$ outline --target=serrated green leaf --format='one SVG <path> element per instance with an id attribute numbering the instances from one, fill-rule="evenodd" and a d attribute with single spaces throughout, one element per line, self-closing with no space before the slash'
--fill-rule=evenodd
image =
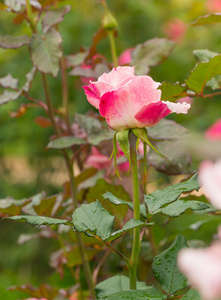
<path id="1" fill-rule="evenodd" d="M 217 12 L 218 13 L 215 13 L 199 17 L 196 21 L 191 24 L 192 26 L 201 25 L 205 25 L 209 24 L 220 23 L 221 21 L 221 13 Z"/>
<path id="2" fill-rule="evenodd" d="M 148 131 L 148 135 L 149 139 L 164 140 L 170 140 L 170 141 L 174 140 L 178 140 L 183 139 L 189 137 L 187 129 L 179 124 L 171 120 L 163 119 L 161 119 L 156 125 L 147 129 Z"/>
<path id="3" fill-rule="evenodd" d="M 108 199 L 109 201 L 115 205 L 127 205 L 132 211 L 133 209 L 133 203 L 131 202 L 125 201 L 116 197 L 111 193 L 110 192 L 106 192 L 103 196 L 104 199 Z M 144 204 L 141 204 L 140 207 L 140 212 L 143 217 L 146 217 L 146 208 Z"/>
<path id="4" fill-rule="evenodd" d="M 147 195 L 144 195 L 145 202 L 148 208 L 149 215 L 150 214 L 154 214 L 158 213 L 162 211 L 162 208 L 165 204 L 170 203 L 178 199 L 179 196 L 184 192 L 189 192 L 193 190 L 198 190 L 200 187 L 199 183 L 197 179 L 197 175 L 196 174 L 186 181 L 181 182 L 165 188 L 157 190 L 151 194 Z"/>
<path id="5" fill-rule="evenodd" d="M 167 299 L 165 295 L 162 294 L 157 290 L 153 287 L 148 287 L 144 290 L 140 290 L 132 291 L 134 290 L 129 291 L 125 291 L 117 293 L 115 293 L 109 296 L 103 298 L 103 299 L 110 300 L 126 300 L 124 299 L 131 300 L 165 300 Z"/>
<path id="6" fill-rule="evenodd" d="M 119 131 L 116 134 L 116 139 L 121 149 L 125 155 L 128 159 L 130 162 L 130 153 L 129 136 L 129 130 L 127 129 Z"/>
<path id="7" fill-rule="evenodd" d="M 50 141 L 48 145 L 47 144 L 47 148 L 54 149 L 63 149 L 71 147 L 75 145 L 79 145 L 86 144 L 86 141 L 82 139 L 72 136 L 66 136 Z"/>
<path id="8" fill-rule="evenodd" d="M 8 217 L 4 218 L 7 219 L 12 220 L 18 222 L 23 222 L 36 226 L 46 225 L 47 226 L 54 225 L 58 225 L 62 224 L 67 225 L 72 225 L 71 223 L 66 220 L 54 218 L 38 216 L 33 216 L 22 215 L 18 216 Z"/>
<path id="9" fill-rule="evenodd" d="M 37 34 L 33 34 L 30 41 L 30 50 L 31 56 L 34 66 L 36 66 L 39 71 L 48 74 L 50 74 L 56 77 L 59 70 L 59 62 L 62 55 L 61 47 L 62 39 L 60 35 L 54 28 L 50 28 L 43 36 Z"/>
<path id="10" fill-rule="evenodd" d="M 106 240 L 108 242 L 110 242 L 117 239 L 124 233 L 128 231 L 137 227 L 146 226 L 150 226 L 154 224 L 152 223 L 145 223 L 139 220 L 131 219 L 123 226 L 123 228 L 111 234 Z"/>
<path id="11" fill-rule="evenodd" d="M 18 87 L 18 79 L 16 78 L 14 78 L 10 75 L 12 74 L 8 74 L 7 76 L 0 78 L 0 86 L 4 88 L 8 88 L 15 89 Z"/>
<path id="12" fill-rule="evenodd" d="M 218 55 L 214 57 L 209 61 L 204 63 L 198 63 L 191 73 L 191 75 L 187 78 L 186 83 L 189 89 L 197 93 L 197 94 L 202 93 L 208 81 L 212 79 L 213 77 L 217 75 L 221 75 L 221 55 Z"/>
<path id="13" fill-rule="evenodd" d="M 184 276 L 179 270 L 177 266 L 177 256 L 179 251 L 183 248 L 189 247 L 188 246 L 185 239 L 182 235 L 178 235 L 171 247 L 164 251 L 159 255 L 154 258 L 152 267 L 155 277 L 161 285 L 163 290 L 169 295 L 173 294 L 177 291 L 182 289 L 188 286 L 187 280 Z"/>
<path id="14" fill-rule="evenodd" d="M 138 75 L 144 75 L 148 73 L 149 71 L 149 67 L 155 66 L 161 63 L 168 57 L 172 50 L 175 44 L 176 43 L 172 41 L 165 38 L 154 38 L 149 40 L 142 44 L 137 45 L 131 53 L 132 58 L 131 59 L 131 65 L 136 67 L 135 68 L 135 73 Z"/>
<path id="15" fill-rule="evenodd" d="M 66 56 L 67 66 L 68 67 L 74 67 L 82 65 L 82 64 L 87 56 L 88 56 L 89 52 L 87 51 L 83 52 L 79 52 L 73 55 L 70 55 Z"/>
<path id="16" fill-rule="evenodd" d="M 121 275 L 116 275 L 118 276 L 114 276 L 103 281 L 96 285 L 95 290 L 97 298 L 100 299 L 105 298 L 103 297 L 111 295 L 118 292 L 120 292 L 130 290 L 129 285 L 129 278 L 125 276 Z M 144 282 L 137 282 L 137 289 L 139 290 L 146 289 L 148 288 Z M 117 299 L 119 298 L 114 298 Z"/>
<path id="17" fill-rule="evenodd" d="M 197 49 L 193 51 L 194 56 L 195 56 L 199 63 L 200 62 L 207 62 L 209 61 L 214 57 L 218 55 L 219 55 L 219 53 L 212 51 L 211 51 L 207 49 Z"/>
<path id="18" fill-rule="evenodd" d="M 162 209 L 162 213 L 171 217 L 175 217 L 180 215 L 186 211 L 188 209 L 190 209 L 194 211 L 197 210 L 202 210 L 209 209 L 210 207 L 210 206 L 203 202 L 190 200 L 187 201 L 185 200 L 180 199 L 170 204 L 163 208 Z"/>
<path id="19" fill-rule="evenodd" d="M 4 90 L 3 94 L 0 95 L 0 105 L 2 105 L 8 103 L 9 101 L 13 101 L 17 99 L 20 95 L 20 92 L 16 92 L 12 91 Z"/>
<path id="20" fill-rule="evenodd" d="M 37 71 L 36 67 L 33 67 L 26 75 L 26 81 L 22 88 L 21 88 L 20 92 L 27 92 L 29 91 L 33 80 Z"/>
<path id="21" fill-rule="evenodd" d="M 112 130 L 108 127 L 104 127 L 101 122 L 94 118 L 89 116 L 79 114 L 75 114 L 75 121 L 83 128 L 84 128 L 87 134 L 88 142 L 93 145 L 95 146 L 99 144 L 101 141 L 106 140 L 112 139 L 115 133 L 116 132 Z"/>
<path id="22" fill-rule="evenodd" d="M 168 101 L 172 101 L 172 102 L 176 100 L 186 96 L 186 93 L 187 87 L 178 82 L 174 84 L 165 81 L 165 82 L 162 83 L 159 88 L 160 89 L 162 93 L 161 96 L 161 100 Z"/>
<path id="23" fill-rule="evenodd" d="M 111 235 L 112 227 L 113 229 L 114 219 L 115 217 L 110 214 L 107 210 L 103 208 L 99 201 L 95 200 L 97 201 L 89 204 L 83 204 L 78 208 L 74 211 L 72 218 L 75 230 L 79 232 L 85 232 L 94 233 L 98 236 L 103 240 L 105 240 Z"/>
<path id="24" fill-rule="evenodd" d="M 25 45 L 29 44 L 30 40 L 28 36 L 27 35 L 19 36 L 9 36 L 7 35 L 3 36 L 4 35 L 0 36 L 0 47 L 6 49 L 17 49 Z"/>
<path id="25" fill-rule="evenodd" d="M 201 296 L 199 294 L 196 290 L 192 289 L 191 289 L 186 293 L 187 294 L 180 299 L 183 300 L 202 300 Z"/>
<path id="26" fill-rule="evenodd" d="M 0 214 L 1 216 L 10 215 L 16 215 L 20 214 L 21 211 L 23 207 L 30 203 L 31 199 L 28 199 L 16 200 L 12 198 L 7 198 L 5 199 L 1 199 L 0 202 Z"/>
<path id="27" fill-rule="evenodd" d="M 57 24 L 63 20 L 65 15 L 66 14 L 70 11 L 71 7 L 70 5 L 66 5 L 57 9 L 47 11 L 45 14 L 43 20 L 42 18 L 42 23 L 43 31 L 46 32 L 47 32 L 48 29 Z"/>

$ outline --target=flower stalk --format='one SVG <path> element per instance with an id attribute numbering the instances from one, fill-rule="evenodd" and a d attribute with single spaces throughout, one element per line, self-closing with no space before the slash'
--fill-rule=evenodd
<path id="1" fill-rule="evenodd" d="M 136 142 L 137 138 L 131 130 L 129 133 L 130 152 L 131 168 L 133 184 L 133 197 L 134 215 L 134 219 L 136 220 L 140 220 L 140 208 L 139 189 L 138 172 L 137 163 Z M 139 254 L 141 245 L 140 236 L 140 228 L 138 227 L 133 230 L 133 241 L 131 257 L 130 258 L 129 269 L 130 289 L 135 290 L 136 290 L 137 286 L 136 281 L 137 283 L 137 270 Z"/>

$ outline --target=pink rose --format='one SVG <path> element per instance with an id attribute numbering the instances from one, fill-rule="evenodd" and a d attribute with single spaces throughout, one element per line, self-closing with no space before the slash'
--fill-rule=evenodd
<path id="1" fill-rule="evenodd" d="M 207 8 L 210 12 L 214 12 L 219 11 L 217 12 L 221 11 L 221 0 L 207 0 Z"/>
<path id="2" fill-rule="evenodd" d="M 150 76 L 134 76 L 134 67 L 117 67 L 107 74 L 105 73 L 98 78 L 98 81 L 92 82 L 87 86 L 83 87 L 88 100 L 93 106 L 97 108 L 102 116 L 105 117 L 108 124 L 111 128 L 117 131 L 130 128 L 136 128 L 151 127 L 160 121 L 160 119 L 173 112 L 180 113 L 186 113 L 190 107 L 190 104 L 182 103 L 174 103 L 167 101 L 161 101 L 161 91 L 157 89 L 159 87 L 160 83 L 155 82 Z"/>
<path id="3" fill-rule="evenodd" d="M 182 42 L 184 35 L 186 31 L 187 26 L 186 25 L 183 21 L 177 18 L 174 18 L 174 19 L 164 25 L 163 30 L 168 37 L 170 39 L 177 42 Z"/>
<path id="4" fill-rule="evenodd" d="M 97 147 L 92 147 L 91 150 L 91 155 L 87 157 L 86 164 L 97 169 L 107 169 L 111 167 L 112 162 L 109 157 L 102 154 L 95 148 Z"/>
<path id="5" fill-rule="evenodd" d="M 221 160 L 218 161 L 218 162 L 214 164 L 210 161 L 205 161 L 200 165 L 199 172 L 199 180 L 205 191 L 205 193 L 208 197 L 211 203 L 211 204 L 220 209 L 221 209 Z"/>
<path id="6" fill-rule="evenodd" d="M 178 265 L 180 269 L 185 275 L 193 286 L 198 289 L 203 299 L 209 300 L 213 300 L 218 299 L 221 295 L 221 241 L 215 242 L 209 247 L 202 249 L 182 249 L 178 255 Z"/>
<path id="7" fill-rule="evenodd" d="M 133 49 L 135 48 L 129 48 L 127 49 L 121 53 L 121 54 L 118 59 L 118 61 L 119 65 L 123 65 L 130 64 L 131 60 L 131 51 L 135 50 Z"/>
<path id="8" fill-rule="evenodd" d="M 205 134 L 206 138 L 210 139 L 208 140 L 218 141 L 216 140 L 221 140 L 221 119 L 218 119 L 215 123 L 206 130 Z"/>

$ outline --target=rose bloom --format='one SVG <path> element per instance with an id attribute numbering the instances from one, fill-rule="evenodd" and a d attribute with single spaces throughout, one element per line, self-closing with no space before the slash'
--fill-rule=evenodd
<path id="1" fill-rule="evenodd" d="M 214 163 L 210 161 L 204 161 L 200 166 L 198 175 L 199 181 L 203 187 L 206 195 L 207 195 L 212 205 L 220 209 L 221 209 L 221 160 L 217 161 L 219 162 Z"/>
<path id="2" fill-rule="evenodd" d="M 205 134 L 206 138 L 207 138 L 212 141 L 216 141 L 221 140 L 221 119 L 218 119 L 215 123 L 206 130 Z"/>
<path id="3" fill-rule="evenodd" d="M 164 25 L 163 30 L 168 37 L 170 39 L 177 42 L 182 42 L 184 36 L 186 31 L 187 26 L 186 25 L 183 21 L 177 18 L 174 18 L 174 19 L 169 22 L 168 22 Z"/>
<path id="4" fill-rule="evenodd" d="M 221 241 L 215 242 L 209 247 L 202 249 L 182 249 L 178 255 L 178 265 L 180 269 L 185 275 L 189 281 L 200 293 L 204 300 L 215 300 L 221 298 Z"/>
<path id="5" fill-rule="evenodd" d="M 86 96 L 90 104 L 99 109 L 101 116 L 105 117 L 108 124 L 113 130 L 119 131 L 124 129 L 149 127 L 153 126 L 161 120 L 164 117 L 173 112 L 186 114 L 191 104 L 181 103 L 174 103 L 167 101 L 161 101 L 161 91 L 157 89 L 161 83 L 155 82 L 150 76 L 138 76 L 134 75 L 134 67 L 117 67 L 107 74 L 105 73 L 98 78 L 98 81 L 92 82 L 87 86 L 84 86 Z"/>
<path id="6" fill-rule="evenodd" d="M 221 0 L 207 0 L 207 1 L 206 5 L 209 12 L 220 12 L 221 10 Z"/>

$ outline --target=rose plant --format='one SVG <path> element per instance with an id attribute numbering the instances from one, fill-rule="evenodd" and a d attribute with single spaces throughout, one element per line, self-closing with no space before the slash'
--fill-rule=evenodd
<path id="1" fill-rule="evenodd" d="M 56 242 L 56 247 L 50 255 L 50 265 L 61 277 L 59 285 L 42 283 L 39 288 L 26 283 L 9 288 L 29 295 L 29 299 L 65 300 L 70 299 L 157 299 L 161 300 L 190 299 L 199 300 L 201 296 L 213 300 L 220 296 L 220 238 L 208 247 L 219 223 L 220 195 L 220 158 L 214 163 L 205 158 L 201 165 L 198 157 L 192 157 L 193 165 L 189 153 L 179 154 L 180 141 L 190 141 L 188 130 L 171 119 L 182 120 L 179 114 L 183 114 L 184 123 L 190 123 L 204 112 L 204 105 L 199 114 L 197 106 L 201 99 L 217 97 L 221 95 L 219 78 L 221 61 L 219 53 L 203 49 L 193 51 L 198 63 L 185 80 L 174 83 L 159 80 L 154 68 L 167 58 L 175 45 L 173 41 L 163 38 L 154 38 L 134 47 L 126 61 L 127 66 L 117 66 L 121 63 L 116 44 L 118 25 L 105 0 L 100 1 L 104 9 L 101 27 L 94 36 L 90 48 L 81 47 L 79 52 L 66 56 L 62 48 L 62 39 L 58 24 L 65 21 L 65 15 L 72 12 L 70 6 L 58 1 L 28 1 L 5 2 L 0 7 L 6 14 L 10 12 L 17 15 L 14 21 L 28 24 L 29 36 L 0 36 L 0 48 L 9 49 L 28 47 L 33 67 L 26 77 L 26 83 L 20 86 L 18 79 L 9 74 L 0 79 L 0 85 L 3 91 L 0 97 L 0 104 L 24 102 L 16 112 L 11 113 L 11 117 L 22 117 L 32 107 L 41 112 L 36 120 L 39 125 L 53 130 L 48 137 L 47 152 L 57 153 L 63 158 L 67 177 L 60 179 L 62 187 L 57 194 L 46 196 L 44 191 L 20 200 L 9 198 L 0 200 L 0 216 L 16 222 L 25 222 L 39 227 L 39 233 L 29 236 L 19 236 L 19 243 L 24 244 L 30 240 L 43 237 Z M 91 110 L 85 114 L 73 113 L 70 100 L 78 87 L 85 104 L 89 103 L 100 112 Z M 192 25 L 197 26 L 221 21 L 219 14 L 211 14 L 197 19 Z M 103 53 L 98 53 L 98 44 L 108 37 L 112 61 L 108 61 Z M 73 88 L 73 81 L 68 81 L 68 75 L 83 78 L 94 78 L 83 89 L 76 79 L 77 84 Z M 60 85 L 59 108 L 55 105 L 56 91 L 49 85 L 48 78 L 51 74 L 50 83 L 54 81 L 56 86 Z M 31 88 L 35 80 L 41 80 L 40 97 L 36 97 Z M 203 244 L 204 249 L 182 249 L 189 247 Z M 217 141 L 210 147 L 221 147 Z M 111 168 L 114 160 L 116 172 Z M 203 186 L 203 192 L 196 193 Z M 211 139 L 206 139 L 207 147 Z M 162 73 L 166 80 L 168 74 Z M 200 165 L 198 176 L 196 169 Z"/>

